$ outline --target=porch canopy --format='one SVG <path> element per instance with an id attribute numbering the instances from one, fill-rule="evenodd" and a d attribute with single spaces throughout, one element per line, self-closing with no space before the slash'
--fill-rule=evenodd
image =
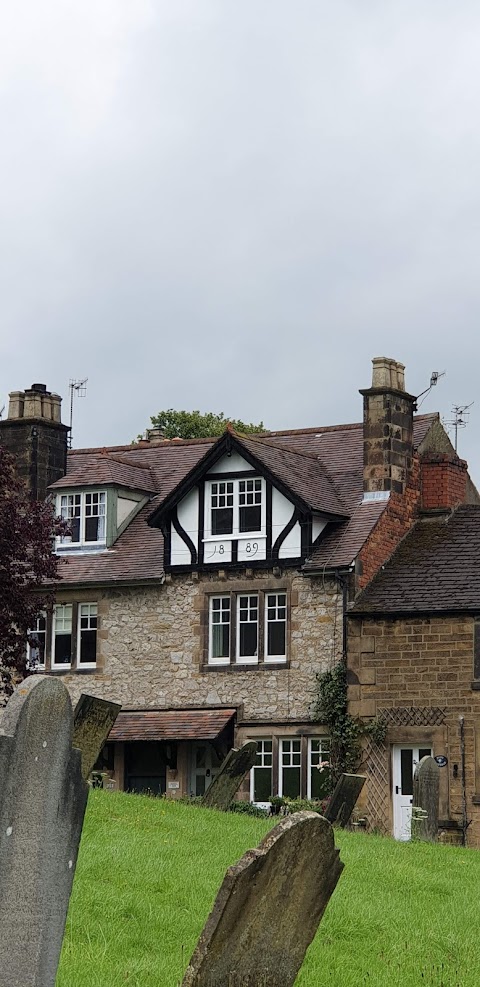
<path id="1" fill-rule="evenodd" d="M 237 713 L 235 708 L 221 709 L 174 710 L 121 711 L 108 737 L 108 742 L 151 741 L 168 740 L 172 741 L 193 740 L 216 740 Z"/>

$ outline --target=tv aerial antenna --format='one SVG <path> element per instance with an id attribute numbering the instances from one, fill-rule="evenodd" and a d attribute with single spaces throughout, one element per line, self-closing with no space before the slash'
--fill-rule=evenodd
<path id="1" fill-rule="evenodd" d="M 453 419 L 444 421 L 444 425 L 454 429 L 454 445 L 455 451 L 457 451 L 458 433 L 459 428 L 465 428 L 468 424 L 468 420 L 470 413 L 470 409 L 474 403 L 473 401 L 469 404 L 460 406 L 455 404 L 452 408 Z"/>
<path id="2" fill-rule="evenodd" d="M 426 398 L 430 392 L 433 387 L 437 384 L 439 379 L 446 375 L 446 371 L 441 372 L 433 371 L 430 378 L 430 382 L 429 387 L 419 394 L 416 398 L 416 404 L 417 410 Z M 419 398 L 423 398 L 423 401 L 420 401 L 420 405 L 418 404 Z"/>
<path id="3" fill-rule="evenodd" d="M 68 447 L 72 449 L 72 434 L 73 418 L 74 396 L 79 397 L 84 397 L 86 394 L 86 386 L 89 378 L 85 378 L 81 380 L 70 379 L 69 387 L 70 391 L 70 428 L 68 442 Z"/>

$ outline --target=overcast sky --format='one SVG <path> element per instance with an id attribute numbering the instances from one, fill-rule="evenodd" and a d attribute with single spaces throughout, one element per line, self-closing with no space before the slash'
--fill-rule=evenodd
<path id="1" fill-rule="evenodd" d="M 217 411 L 279 429 L 361 420 L 360 387 L 370 386 L 372 356 L 387 355 L 406 363 L 406 387 L 415 395 L 427 388 L 432 370 L 448 372 L 420 409 L 451 418 L 451 405 L 474 402 L 468 428 L 460 434 L 459 452 L 470 460 L 474 480 L 480 484 L 478 367 L 480 363 L 480 4 L 475 0 L 141 0 L 19 0 L 1 5 L 0 27 L 0 408 L 11 391 L 42 382 L 62 395 L 68 424 L 68 380 L 88 377 L 87 396 L 76 403 L 74 445 L 124 444 L 146 428 L 151 414 L 168 407 Z"/>

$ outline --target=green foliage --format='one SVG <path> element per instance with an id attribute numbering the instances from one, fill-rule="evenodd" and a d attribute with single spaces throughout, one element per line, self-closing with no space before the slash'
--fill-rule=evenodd
<path id="1" fill-rule="evenodd" d="M 240 813 L 240 814 L 252 816 L 258 818 L 266 818 L 269 814 L 268 810 L 255 805 L 253 803 L 242 801 L 232 801 L 229 807 L 229 812 Z"/>
<path id="2" fill-rule="evenodd" d="M 298 798 L 294 799 L 284 798 L 284 807 L 285 814 L 291 814 L 303 811 L 309 811 L 316 812 L 322 815 L 324 814 L 330 800 L 329 798 L 321 799 L 306 799 Z"/>
<path id="3" fill-rule="evenodd" d="M 347 702 L 347 674 L 346 661 L 343 659 L 330 670 L 317 676 L 319 685 L 318 696 L 314 712 L 315 718 L 328 728 L 330 739 L 330 764 L 332 789 L 342 772 L 354 772 L 360 760 L 360 724 L 348 713 Z"/>
<path id="4" fill-rule="evenodd" d="M 163 429 L 166 438 L 170 439 L 178 437 L 184 439 L 207 438 L 219 436 L 225 431 L 226 425 L 230 424 L 235 431 L 244 434 L 264 432 L 265 428 L 262 421 L 257 425 L 251 423 L 247 424 L 241 421 L 226 417 L 222 412 L 218 414 L 212 412 L 202 413 L 198 410 L 190 411 L 169 409 L 162 411 L 151 417 L 152 425 Z"/>
<path id="5" fill-rule="evenodd" d="M 314 711 L 315 719 L 328 727 L 330 738 L 330 764 L 332 789 L 342 772 L 356 772 L 361 758 L 361 737 L 367 735 L 376 743 L 380 745 L 386 741 L 387 723 L 381 716 L 367 723 L 353 717 L 348 713 L 347 692 L 347 666 L 344 658 L 333 669 L 317 676 L 318 684 L 318 697 Z"/>

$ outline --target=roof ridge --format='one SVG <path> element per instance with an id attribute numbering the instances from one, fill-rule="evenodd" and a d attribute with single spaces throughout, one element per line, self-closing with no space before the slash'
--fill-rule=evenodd
<path id="1" fill-rule="evenodd" d="M 145 472 L 151 472 L 151 465 L 138 465 L 132 462 L 121 457 L 111 455 L 109 452 L 106 452 L 101 454 L 103 458 L 107 459 L 112 462 L 129 467 L 134 469 Z"/>

